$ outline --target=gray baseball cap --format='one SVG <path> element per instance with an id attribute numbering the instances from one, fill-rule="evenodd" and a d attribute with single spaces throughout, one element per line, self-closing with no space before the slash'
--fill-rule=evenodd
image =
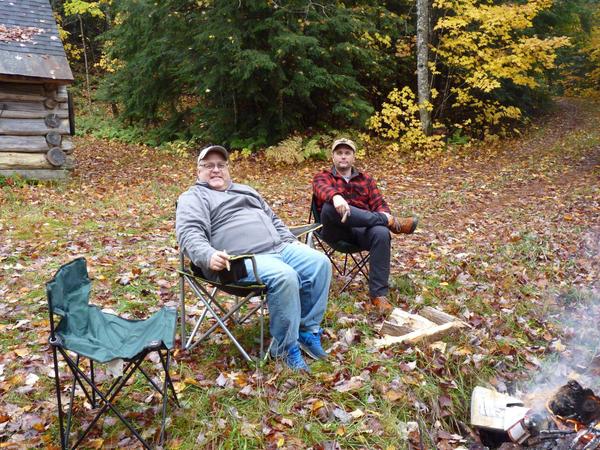
<path id="1" fill-rule="evenodd" d="M 223 146 L 217 145 L 211 145 L 202 149 L 199 154 L 197 162 L 198 161 L 199 162 L 205 158 L 211 152 L 217 152 L 221 154 L 226 159 L 224 160 L 228 160 L 229 155 L 227 151 Z"/>

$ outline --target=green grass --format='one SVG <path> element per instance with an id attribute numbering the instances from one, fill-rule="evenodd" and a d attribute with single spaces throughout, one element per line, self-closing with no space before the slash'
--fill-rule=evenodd
<path id="1" fill-rule="evenodd" d="M 580 261 L 594 256 L 581 240 L 590 233 L 598 186 L 565 175 L 568 170 L 582 177 L 582 158 L 593 157 L 600 135 L 585 116 L 580 130 L 567 131 L 564 139 L 545 146 L 532 140 L 523 148 L 489 156 L 491 165 L 500 157 L 499 169 L 488 170 L 488 160 L 470 162 L 452 161 L 464 176 L 447 178 L 433 166 L 409 167 L 415 174 L 410 192 L 396 194 L 392 181 L 395 172 L 390 168 L 385 194 L 395 211 L 413 211 L 423 218 L 418 234 L 395 238 L 394 250 L 400 252 L 402 268 L 392 267 L 390 300 L 414 312 L 429 304 L 468 322 L 473 327 L 442 339 L 446 349 L 424 345 L 378 351 L 370 346 L 382 321 L 365 312 L 366 285 L 359 283 L 343 294 L 336 294 L 344 282 L 335 280 L 324 322 L 326 347 L 336 345 L 337 353 L 328 361 L 311 363 L 312 377 L 291 373 L 277 361 L 269 360 L 255 373 L 221 332 L 189 353 L 177 350 L 172 371 L 183 407 L 170 411 L 167 448 L 302 448 L 334 440 L 344 449 L 375 448 L 400 450 L 409 448 L 401 433 L 402 422 L 418 422 L 423 432 L 424 448 L 436 448 L 432 437 L 436 427 L 462 434 L 469 417 L 470 396 L 474 386 L 527 377 L 530 355 L 551 357 L 547 332 L 552 340 L 563 338 L 557 313 L 595 305 L 591 289 L 585 289 L 590 268 Z M 45 342 L 48 330 L 44 284 L 59 266 L 76 256 L 87 256 L 93 279 L 93 303 L 133 318 L 144 317 L 167 302 L 177 302 L 177 285 L 172 273 L 177 264 L 173 227 L 175 198 L 193 179 L 193 159 L 85 138 L 78 140 L 80 159 L 102 157 L 99 179 L 76 178 L 65 183 L 34 183 L 0 178 L 0 351 L 2 368 L 0 409 L 12 403 L 42 417 L 44 441 L 31 447 L 58 443 L 55 411 L 49 406 L 54 398 L 54 380 L 46 375 L 51 360 Z M 272 183 L 280 174 L 274 171 L 267 181 L 261 172 L 262 160 L 237 161 L 237 171 L 268 196 L 297 199 L 306 182 L 284 172 L 285 183 Z M 134 422 L 150 432 L 158 427 L 157 398 L 147 405 L 143 400 L 150 394 L 144 379 L 137 376 L 117 404 L 135 412 Z M 106 423 L 92 435 L 115 447 L 127 433 L 122 425 Z M 257 355 L 259 330 L 256 322 L 233 328 L 243 343 Z M 34 372 L 41 376 L 33 391 L 22 395 L 5 382 Z M 306 204 L 283 204 L 282 211 L 297 224 L 306 219 Z M 363 384 L 348 392 L 339 392 L 339 384 L 360 376 Z M 219 387 L 216 382 L 218 375 L 242 377 L 234 386 Z M 354 329 L 357 338 L 348 347 L 338 342 L 348 329 Z M 347 414 L 362 411 L 345 424 L 332 413 L 337 409 Z M 537 197 L 526 189 L 533 179 L 536 190 L 551 186 Z M 31 354 L 17 358 L 15 349 L 28 348 Z M 8 443 L 14 436 L 0 433 L 0 444 Z M 542 129 L 530 138 L 543 140 L 547 130 Z M 13 327 L 21 319 L 32 320 L 27 327 Z M 378 169 L 386 170 L 387 161 L 374 161 Z M 249 395 L 240 391 L 245 383 L 252 388 Z M 173 287 L 160 289 L 159 279 Z"/>

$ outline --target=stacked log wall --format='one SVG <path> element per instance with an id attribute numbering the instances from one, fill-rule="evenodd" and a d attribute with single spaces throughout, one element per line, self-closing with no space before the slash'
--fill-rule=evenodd
<path id="1" fill-rule="evenodd" d="M 17 174 L 29 179 L 62 179 L 68 176 L 74 165 L 73 152 L 74 148 L 70 135 L 69 112 L 67 89 L 65 85 L 49 84 L 35 84 L 0 82 L 0 175 L 8 176 Z"/>

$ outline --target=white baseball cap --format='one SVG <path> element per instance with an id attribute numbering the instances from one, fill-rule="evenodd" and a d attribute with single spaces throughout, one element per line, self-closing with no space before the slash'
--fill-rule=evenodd
<path id="1" fill-rule="evenodd" d="M 345 145 L 349 147 L 355 152 L 356 152 L 356 145 L 352 140 L 345 138 L 341 138 L 333 142 L 332 147 L 331 147 L 334 152 L 336 148 L 341 145 Z"/>
<path id="2" fill-rule="evenodd" d="M 217 152 L 224 156 L 225 160 L 228 160 L 229 155 L 227 151 L 223 146 L 217 145 L 211 145 L 202 149 L 199 154 L 197 162 L 198 161 L 199 162 L 205 158 L 210 152 Z"/>

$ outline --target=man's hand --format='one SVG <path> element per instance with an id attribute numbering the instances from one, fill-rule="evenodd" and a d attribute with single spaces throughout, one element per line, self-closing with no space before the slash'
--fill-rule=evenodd
<path id="1" fill-rule="evenodd" d="M 229 268 L 229 255 L 224 251 L 215 251 L 211 256 L 209 264 L 209 268 L 214 271 L 220 271 L 226 268 Z"/>
<path id="2" fill-rule="evenodd" d="M 345 218 L 350 214 L 350 207 L 346 200 L 340 195 L 336 194 L 332 199 L 333 205 L 338 213 L 342 218 L 342 222 L 345 222 Z"/>

